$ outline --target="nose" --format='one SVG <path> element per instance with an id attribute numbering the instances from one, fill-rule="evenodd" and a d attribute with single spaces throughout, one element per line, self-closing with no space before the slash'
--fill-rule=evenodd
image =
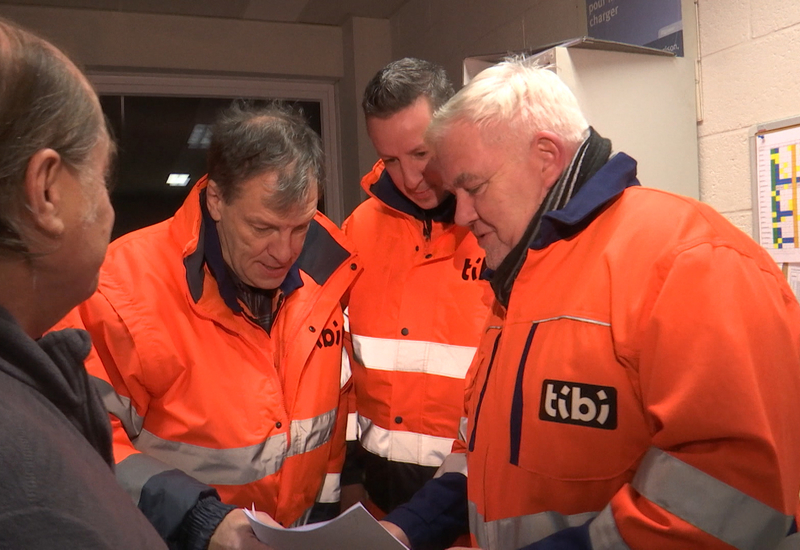
<path id="1" fill-rule="evenodd" d="M 279 265 L 284 266 L 291 262 L 293 254 L 292 231 L 280 231 L 273 242 L 270 245 L 268 250 L 269 254 Z"/>
<path id="2" fill-rule="evenodd" d="M 424 179 L 423 175 L 426 164 L 425 162 L 420 163 L 416 162 L 409 162 L 401 164 L 402 174 L 406 188 L 412 191 L 417 190 Z"/>
<path id="3" fill-rule="evenodd" d="M 457 225 L 464 226 L 468 226 L 478 219 L 478 216 L 474 206 L 474 198 L 463 190 L 459 189 L 455 191 L 456 201 L 456 208 L 454 220 Z"/>

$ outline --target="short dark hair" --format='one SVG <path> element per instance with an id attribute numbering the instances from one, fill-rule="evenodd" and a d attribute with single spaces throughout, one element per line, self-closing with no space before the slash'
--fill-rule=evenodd
<path id="1" fill-rule="evenodd" d="M 65 55 L 41 38 L 0 17 L 0 254 L 29 254 L 29 248 L 22 236 L 19 217 L 24 198 L 23 182 L 29 161 L 38 150 L 49 148 L 54 149 L 69 166 L 81 167 L 89 161 L 92 150 L 106 133 L 105 120 L 93 93 L 87 82 Z"/>
<path id="2" fill-rule="evenodd" d="M 259 174 L 275 171 L 278 176 L 278 187 L 276 191 L 274 208 L 281 212 L 303 203 L 314 189 L 321 193 L 324 177 L 324 160 L 321 139 L 301 115 L 282 102 L 273 102 L 265 106 L 256 106 L 250 102 L 237 101 L 220 113 L 212 128 L 212 134 L 208 157 L 208 177 L 216 183 L 225 202 L 229 203 L 237 197 L 243 182 Z"/>
<path id="3" fill-rule="evenodd" d="M 363 97 L 362 106 L 366 117 L 387 118 L 410 106 L 421 96 L 427 97 L 434 112 L 454 95 L 453 87 L 443 67 L 435 63 L 410 57 L 391 62 L 378 71 L 366 86 Z"/>

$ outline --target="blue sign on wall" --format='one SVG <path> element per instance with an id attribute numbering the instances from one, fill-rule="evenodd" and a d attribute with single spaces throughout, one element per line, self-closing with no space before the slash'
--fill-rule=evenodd
<path id="1" fill-rule="evenodd" d="M 647 46 L 672 52 L 679 56 L 683 56 L 683 40 L 681 8 L 681 0 L 586 0 L 588 31 L 589 36 L 596 38 L 637 45 Z"/>

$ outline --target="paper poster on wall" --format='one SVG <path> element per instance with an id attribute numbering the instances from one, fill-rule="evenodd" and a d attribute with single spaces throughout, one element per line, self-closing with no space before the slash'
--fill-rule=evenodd
<path id="1" fill-rule="evenodd" d="M 792 125 L 785 127 L 759 131 L 754 134 L 755 144 L 755 197 L 757 201 L 757 219 L 758 239 L 761 245 L 766 248 L 776 262 L 800 262 L 800 210 L 798 190 L 800 186 L 800 126 Z"/>
<path id="2" fill-rule="evenodd" d="M 681 8 L 681 0 L 586 0 L 588 31 L 590 37 L 649 47 L 669 51 L 679 56 L 683 56 L 683 30 Z"/>

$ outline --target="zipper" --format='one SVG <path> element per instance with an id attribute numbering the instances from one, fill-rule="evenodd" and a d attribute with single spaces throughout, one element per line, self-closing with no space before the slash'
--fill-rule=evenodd
<path id="1" fill-rule="evenodd" d="M 487 387 L 489 378 L 497 351 L 502 329 L 498 334 L 494 343 L 483 386 L 481 390 L 475 412 L 472 430 L 469 440 L 468 448 L 470 452 L 474 452 L 476 434 L 478 419 Z"/>

